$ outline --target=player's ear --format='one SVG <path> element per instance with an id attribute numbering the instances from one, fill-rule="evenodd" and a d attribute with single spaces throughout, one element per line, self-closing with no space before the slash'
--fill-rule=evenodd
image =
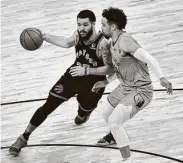
<path id="1" fill-rule="evenodd" d="M 111 24 L 111 28 L 113 31 L 116 30 L 117 26 L 115 24 Z"/>

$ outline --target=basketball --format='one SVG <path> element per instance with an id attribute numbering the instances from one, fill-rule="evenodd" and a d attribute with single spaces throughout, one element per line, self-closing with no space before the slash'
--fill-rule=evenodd
<path id="1" fill-rule="evenodd" d="M 27 28 L 23 30 L 20 36 L 20 42 L 23 48 L 27 50 L 32 51 L 36 50 L 41 47 L 41 46 L 43 42 L 42 34 L 41 33 L 38 29 L 34 28 Z"/>

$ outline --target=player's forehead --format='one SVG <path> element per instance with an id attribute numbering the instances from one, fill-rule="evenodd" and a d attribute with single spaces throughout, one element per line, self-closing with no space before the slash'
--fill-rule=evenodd
<path id="1" fill-rule="evenodd" d="M 102 21 L 101 19 L 102 24 L 107 24 L 108 22 L 106 18 L 104 17 L 102 17 Z"/>
<path id="2" fill-rule="evenodd" d="M 78 18 L 77 21 L 77 23 L 83 24 L 87 23 L 91 23 L 90 22 L 89 18 Z"/>

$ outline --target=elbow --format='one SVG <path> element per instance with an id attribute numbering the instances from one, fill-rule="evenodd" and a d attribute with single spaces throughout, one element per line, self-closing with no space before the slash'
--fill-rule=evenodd
<path id="1" fill-rule="evenodd" d="M 113 67 L 111 66 L 107 66 L 107 67 L 106 71 L 107 75 L 111 75 L 115 73 Z"/>
<path id="2" fill-rule="evenodd" d="M 147 60 L 147 64 L 152 67 L 156 66 L 157 65 L 157 61 L 152 55 L 151 57 L 150 55 L 149 60 Z"/>

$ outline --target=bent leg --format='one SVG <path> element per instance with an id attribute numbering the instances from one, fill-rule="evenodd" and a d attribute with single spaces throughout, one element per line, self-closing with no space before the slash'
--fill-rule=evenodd
<path id="1" fill-rule="evenodd" d="M 77 100 L 79 105 L 78 110 L 78 114 L 75 119 L 75 124 L 79 125 L 84 123 L 89 119 L 90 115 L 93 111 L 98 105 L 98 103 L 102 96 L 104 91 L 104 88 L 99 91 L 98 93 L 92 92 L 90 88 L 85 88 L 87 89 L 84 89 L 78 93 Z"/>

